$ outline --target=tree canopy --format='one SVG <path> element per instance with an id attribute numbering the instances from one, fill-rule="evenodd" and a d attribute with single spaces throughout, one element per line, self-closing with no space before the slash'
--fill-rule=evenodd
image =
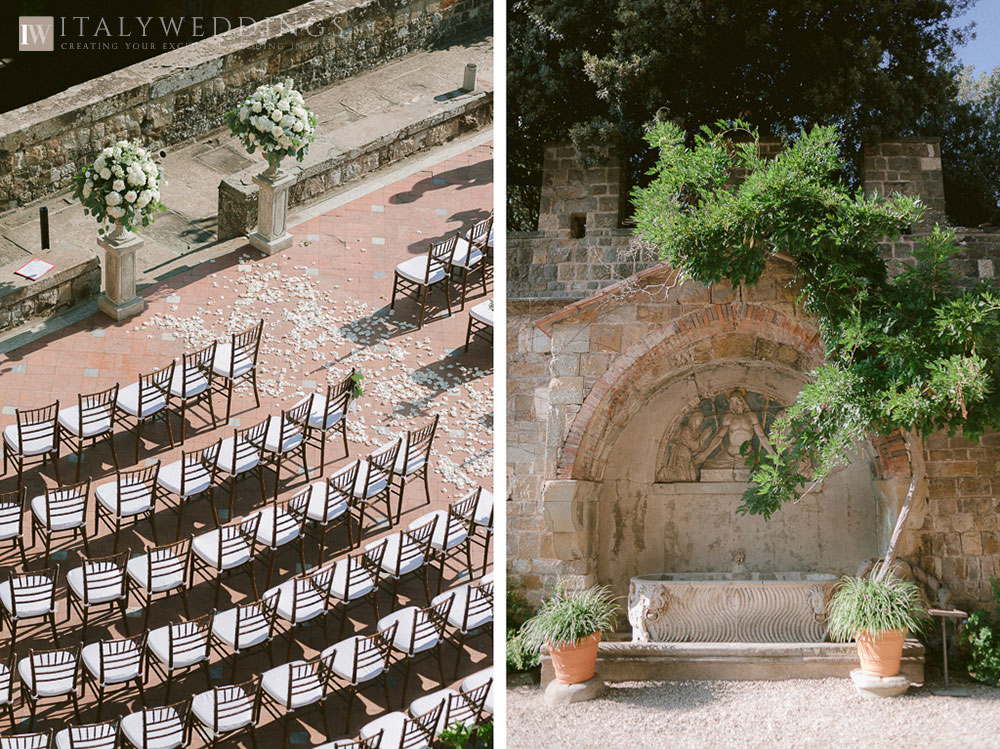
<path id="1" fill-rule="evenodd" d="M 509 181 L 514 186 L 537 181 L 544 143 L 571 138 L 586 158 L 609 144 L 631 159 L 636 175 L 648 167 L 643 134 L 654 119 L 671 120 L 690 133 L 701 123 L 736 118 L 750 119 L 766 134 L 784 136 L 815 124 L 836 125 L 853 159 L 862 140 L 921 133 L 922 126 L 952 121 L 955 138 L 980 121 L 972 109 L 947 115 L 958 90 L 953 50 L 968 34 L 949 25 L 973 0 L 766 0 L 513 0 L 508 13 Z M 854 171 L 850 157 L 844 168 Z"/>
<path id="2" fill-rule="evenodd" d="M 658 156 L 649 186 L 635 191 L 637 233 L 685 276 L 700 282 L 757 283 L 769 259 L 780 254 L 791 261 L 804 310 L 819 323 L 827 361 L 813 372 L 794 403 L 776 420 L 770 435 L 773 453 L 746 444 L 741 448 L 753 473 L 740 511 L 769 516 L 786 502 L 798 498 L 849 457 L 853 444 L 874 434 L 902 433 L 918 437 L 944 428 L 972 438 L 1000 424 L 1000 399 L 988 396 L 1000 388 L 1000 290 L 987 280 L 968 290 L 955 283 L 949 261 L 958 250 L 950 233 L 937 227 L 915 251 L 915 263 L 890 269 L 879 250 L 879 241 L 896 238 L 923 213 L 919 198 L 868 194 L 845 185 L 836 128 L 818 126 L 801 133 L 770 161 L 758 156 L 758 133 L 739 121 L 701 129 L 691 138 L 677 124 L 657 123 L 646 136 Z M 751 136 L 740 142 L 731 136 L 735 132 Z M 735 170 L 746 178 L 734 182 Z M 911 482 L 907 508 L 916 484 Z"/>

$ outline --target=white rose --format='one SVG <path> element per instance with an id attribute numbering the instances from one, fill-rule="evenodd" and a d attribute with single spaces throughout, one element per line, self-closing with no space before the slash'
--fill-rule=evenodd
<path id="1" fill-rule="evenodd" d="M 100 170 L 99 174 L 102 179 L 106 180 L 111 179 L 112 174 L 110 170 L 106 166 Z"/>
<path id="2" fill-rule="evenodd" d="M 270 118 L 275 122 L 279 122 L 282 117 L 282 113 L 277 109 L 273 109 L 270 114 Z"/>
<path id="3" fill-rule="evenodd" d="M 284 112 L 288 112 L 290 108 L 290 102 L 286 99 L 281 99 L 278 103 L 278 109 Z"/>
<path id="4" fill-rule="evenodd" d="M 262 107 L 260 102 L 258 101 L 254 101 L 251 108 L 254 113 L 258 113 L 261 111 Z"/>
<path id="5" fill-rule="evenodd" d="M 127 180 L 130 185 L 140 187 L 146 183 L 146 177 L 144 172 L 140 169 L 138 170 L 130 170 Z"/>
<path id="6" fill-rule="evenodd" d="M 304 118 L 306 114 L 306 110 L 300 106 L 295 106 L 292 110 L 292 112 L 295 116 L 300 118 Z"/>
<path id="7" fill-rule="evenodd" d="M 94 163 L 94 169 L 98 172 L 104 168 L 106 164 L 104 156 L 99 156 Z"/>
<path id="8" fill-rule="evenodd" d="M 151 191 L 147 190 L 142 190 L 139 195 L 136 204 L 137 207 L 142 208 L 146 206 L 151 201 L 152 197 Z"/>
<path id="9" fill-rule="evenodd" d="M 106 195 L 105 201 L 108 206 L 115 206 L 121 203 L 121 196 L 118 192 L 112 191 Z"/>
<path id="10" fill-rule="evenodd" d="M 302 131 L 304 127 L 301 121 L 297 122 L 295 122 L 295 123 L 292 127 L 293 131 L 297 133 Z"/>
<path id="11" fill-rule="evenodd" d="M 137 155 L 141 158 L 145 158 L 146 154 L 146 150 L 143 148 L 139 148 L 137 151 Z"/>
<path id="12" fill-rule="evenodd" d="M 272 125 L 268 118 L 264 117 L 260 117 L 255 126 L 257 130 L 263 132 L 267 131 L 271 129 Z"/>
<path id="13" fill-rule="evenodd" d="M 118 177 L 124 177 L 124 170 L 121 166 L 116 164 L 111 168 L 113 173 Z"/>
<path id="14" fill-rule="evenodd" d="M 281 83 L 279 83 L 274 86 L 274 90 L 278 93 L 284 93 L 284 85 Z"/>
<path id="15" fill-rule="evenodd" d="M 295 118 L 288 115 L 286 115 L 281 118 L 280 125 L 285 128 L 290 127 L 295 122 Z"/>
<path id="16" fill-rule="evenodd" d="M 105 157 L 111 157 L 113 153 L 113 149 L 110 147 L 105 147 L 102 151 L 102 155 Z"/>
<path id="17" fill-rule="evenodd" d="M 274 126 L 271 131 L 271 135 L 276 139 L 282 136 L 283 132 L 281 128 L 277 126 Z"/>
<path id="18" fill-rule="evenodd" d="M 120 192 L 125 189 L 125 182 L 121 179 L 116 179 L 112 184 L 113 190 Z"/>
<path id="19" fill-rule="evenodd" d="M 239 118 L 241 122 L 246 122 L 248 118 L 249 111 L 246 107 L 242 107 L 239 111 Z"/>
<path id="20" fill-rule="evenodd" d="M 122 151 L 120 144 L 117 144 L 112 150 L 112 156 L 116 159 L 120 159 Z"/>
<path id="21" fill-rule="evenodd" d="M 129 203 L 134 203 L 137 198 L 137 194 L 134 190 L 130 190 L 124 194 L 125 200 Z"/>
<path id="22" fill-rule="evenodd" d="M 93 183 L 87 180 L 84 185 L 82 192 L 83 197 L 85 198 L 89 197 L 92 192 Z"/>
<path id="23" fill-rule="evenodd" d="M 122 218 L 125 214 L 125 210 L 122 208 L 117 206 L 109 207 L 107 213 L 114 218 Z"/>

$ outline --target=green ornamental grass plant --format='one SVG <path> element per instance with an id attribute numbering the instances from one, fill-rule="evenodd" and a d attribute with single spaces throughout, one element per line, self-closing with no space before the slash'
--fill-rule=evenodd
<path id="1" fill-rule="evenodd" d="M 527 648 L 538 651 L 544 643 L 572 645 L 597 632 L 612 631 L 617 627 L 619 604 L 607 586 L 596 586 L 583 590 L 568 590 L 560 579 L 553 594 L 543 601 L 536 615 L 524 624 L 519 634 L 522 644 Z"/>
<path id="2" fill-rule="evenodd" d="M 890 575 L 879 578 L 876 568 L 870 576 L 861 578 L 846 576 L 842 579 L 828 606 L 828 620 L 830 635 L 835 641 L 849 642 L 859 630 L 876 633 L 894 630 L 903 630 L 913 633 L 920 633 L 925 626 L 928 618 L 917 587 L 913 582 Z"/>

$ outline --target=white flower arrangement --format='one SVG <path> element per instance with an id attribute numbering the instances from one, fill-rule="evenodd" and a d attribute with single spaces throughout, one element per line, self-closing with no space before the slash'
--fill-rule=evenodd
<path id="1" fill-rule="evenodd" d="M 287 79 L 282 83 L 260 86 L 238 108 L 226 113 L 225 119 L 233 135 L 237 135 L 249 154 L 261 150 L 271 169 L 277 169 L 280 160 L 286 156 L 294 156 L 298 161 L 302 161 L 313 141 L 317 118 L 305 105 L 302 94 L 293 88 L 293 80 Z"/>
<path id="2" fill-rule="evenodd" d="M 161 169 L 150 152 L 134 143 L 123 140 L 103 149 L 93 163 L 83 168 L 75 177 L 74 197 L 79 199 L 83 205 L 85 214 L 95 216 L 99 222 L 119 226 L 130 231 L 140 225 L 145 226 L 152 222 L 156 211 L 162 209 L 159 186 L 162 175 Z M 104 235 L 106 228 L 102 226 L 98 231 Z"/>

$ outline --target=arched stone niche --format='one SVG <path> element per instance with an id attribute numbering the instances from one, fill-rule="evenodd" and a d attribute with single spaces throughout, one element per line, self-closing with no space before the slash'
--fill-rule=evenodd
<path id="1" fill-rule="evenodd" d="M 663 572 L 789 572 L 853 573 L 859 560 L 878 554 L 878 505 L 871 457 L 862 445 L 849 466 L 829 476 L 821 488 L 774 514 L 770 520 L 736 514 L 747 484 L 742 480 L 691 480 L 677 480 L 665 470 L 674 445 L 670 444 L 695 411 L 736 391 L 755 404 L 758 419 L 762 408 L 772 414 L 795 398 L 804 381 L 803 373 L 771 362 L 722 360 L 678 371 L 646 395 L 609 450 L 595 505 L 595 535 L 599 542 L 596 578 L 622 592 L 633 575 Z M 711 446 L 712 425 L 703 425 L 704 446 Z M 768 428 L 773 417 L 761 419 Z"/>

